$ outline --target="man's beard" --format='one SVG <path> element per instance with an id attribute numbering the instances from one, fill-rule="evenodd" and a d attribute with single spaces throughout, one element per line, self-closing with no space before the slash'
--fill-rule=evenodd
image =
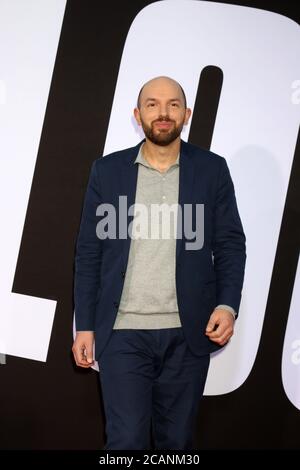
<path id="1" fill-rule="evenodd" d="M 184 121 L 178 126 L 176 126 L 175 121 L 171 120 L 168 116 L 164 117 L 161 116 L 150 124 L 152 126 L 148 126 L 141 118 L 141 123 L 146 137 L 153 143 L 160 146 L 167 146 L 179 137 L 182 132 Z M 173 127 L 171 130 L 167 129 L 154 130 L 154 125 L 158 122 L 169 122 L 173 123 Z"/>

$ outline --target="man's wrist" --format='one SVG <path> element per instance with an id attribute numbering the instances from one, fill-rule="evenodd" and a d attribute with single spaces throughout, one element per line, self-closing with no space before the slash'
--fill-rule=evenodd
<path id="1" fill-rule="evenodd" d="M 236 319 L 236 315 L 237 315 L 234 309 L 231 307 L 230 306 L 221 304 L 214 308 L 216 309 L 214 310 L 219 309 L 223 309 L 228 311 L 232 314 L 234 319 Z"/>

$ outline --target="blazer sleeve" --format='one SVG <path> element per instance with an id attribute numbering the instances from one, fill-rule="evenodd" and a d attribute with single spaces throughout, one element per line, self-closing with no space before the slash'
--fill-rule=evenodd
<path id="1" fill-rule="evenodd" d="M 74 295 L 75 309 L 75 322 L 77 331 L 94 331 L 95 327 L 95 313 L 97 293 L 100 286 L 100 273 L 102 254 L 102 245 L 101 240 L 97 237 L 96 230 L 97 223 L 96 214 L 97 207 L 101 204 L 101 197 L 99 176 L 97 170 L 97 165 L 98 159 L 92 165 L 85 197 L 80 226 L 76 244 L 75 263 Z"/>
<path id="2" fill-rule="evenodd" d="M 217 304 L 223 304 L 231 306 L 236 311 L 237 317 L 241 299 L 241 294 L 243 285 L 246 256 L 246 240 L 238 210 L 234 188 L 230 173 L 225 159 L 221 156 L 221 167 L 219 173 L 214 211 L 213 214 L 213 242 L 212 246 L 214 263 L 214 268 L 216 273 L 217 299 Z"/>

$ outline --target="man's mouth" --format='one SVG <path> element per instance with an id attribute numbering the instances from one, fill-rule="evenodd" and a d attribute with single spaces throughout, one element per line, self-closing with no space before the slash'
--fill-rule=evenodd
<path id="1" fill-rule="evenodd" d="M 172 125 L 172 122 L 170 121 L 158 121 L 155 123 L 157 127 L 165 129 L 169 129 Z"/>

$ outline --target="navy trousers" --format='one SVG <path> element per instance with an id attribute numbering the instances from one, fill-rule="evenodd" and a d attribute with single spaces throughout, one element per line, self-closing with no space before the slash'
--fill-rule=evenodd
<path id="1" fill-rule="evenodd" d="M 210 354 L 198 358 L 191 353 L 185 340 L 182 327 L 145 330 L 125 329 L 113 330 L 110 338 L 99 359 L 99 375 L 103 398 L 106 423 L 106 443 L 104 450 L 151 449 L 151 431 L 155 449 L 166 449 L 170 450 L 187 449 L 194 449 L 193 442 L 197 413 L 204 388 L 210 360 Z"/>

